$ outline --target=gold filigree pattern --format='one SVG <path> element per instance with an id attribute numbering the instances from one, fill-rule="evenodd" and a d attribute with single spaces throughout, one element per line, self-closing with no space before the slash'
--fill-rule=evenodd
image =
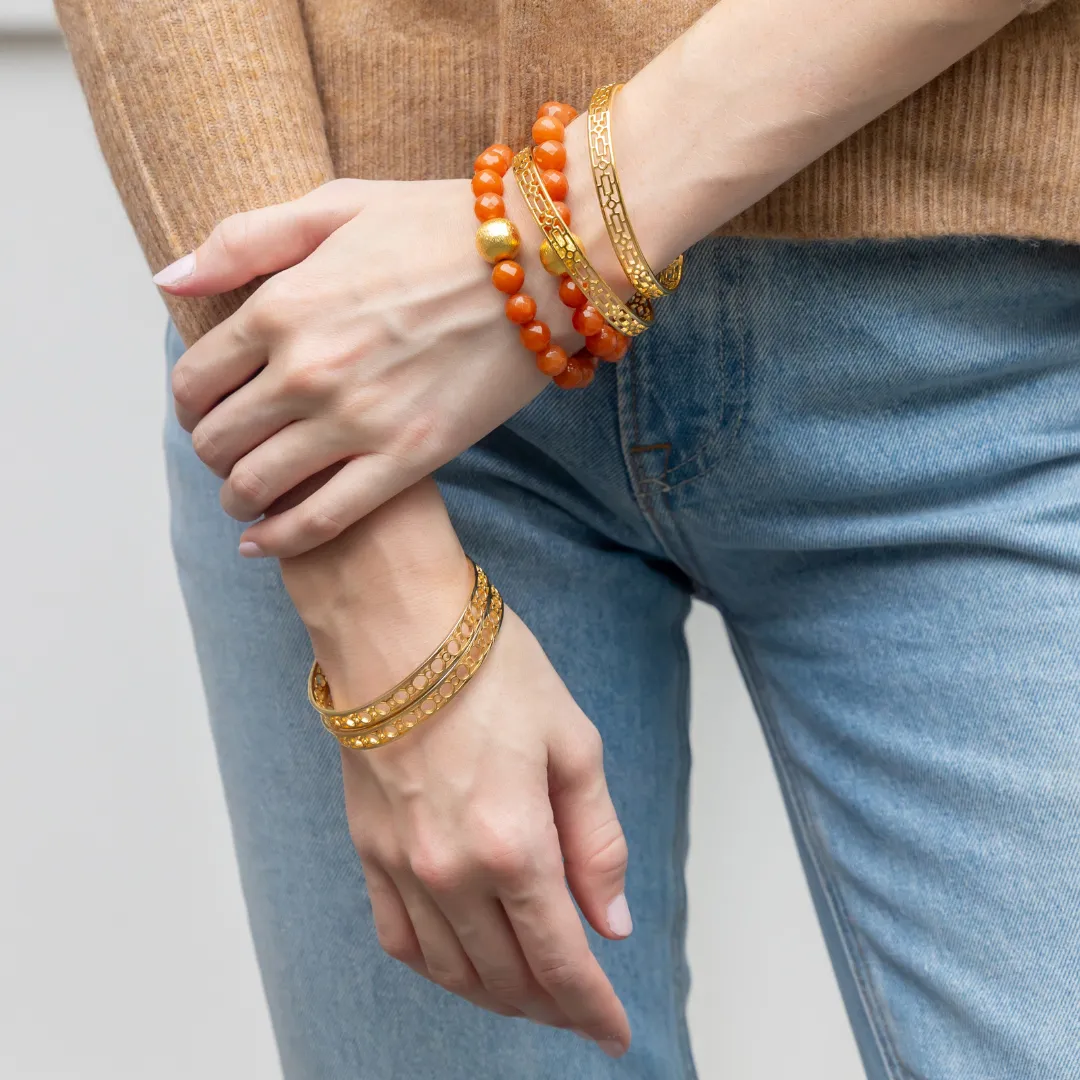
<path id="1" fill-rule="evenodd" d="M 310 703 L 320 714 L 327 730 L 336 735 L 374 727 L 406 710 L 417 700 L 447 678 L 478 631 L 489 605 L 490 583 L 482 568 L 474 564 L 474 587 L 468 603 L 452 630 L 425 662 L 380 698 L 358 709 L 335 711 L 328 683 L 317 661 L 313 664 L 309 674 L 308 693 Z"/>
<path id="2" fill-rule="evenodd" d="M 383 723 L 377 729 L 361 731 L 353 735 L 338 735 L 338 741 L 349 749 L 370 750 L 395 740 L 431 717 L 456 696 L 477 672 L 487 656 L 501 627 L 503 612 L 503 601 L 496 587 L 492 586 L 489 607 L 472 643 L 459 659 L 449 677 L 437 687 L 433 688 L 409 709 Z"/>
<path id="3" fill-rule="evenodd" d="M 513 167 L 519 188 L 539 228 L 570 276 L 611 326 L 627 336 L 636 336 L 648 328 L 654 317 L 650 299 L 636 292 L 625 304 L 597 272 L 587 258 L 580 242 L 561 219 L 550 196 L 542 182 L 530 148 L 525 148 L 514 157 Z"/>
<path id="4" fill-rule="evenodd" d="M 594 183 L 600 207 L 613 248 L 627 278 L 640 295 L 647 297 L 660 297 L 675 291 L 681 282 L 685 257 L 680 255 L 657 276 L 653 272 L 644 257 L 624 205 L 616 167 L 614 146 L 611 129 L 611 102 L 623 84 L 611 84 L 597 89 L 591 98 L 588 114 L 588 139 Z"/>

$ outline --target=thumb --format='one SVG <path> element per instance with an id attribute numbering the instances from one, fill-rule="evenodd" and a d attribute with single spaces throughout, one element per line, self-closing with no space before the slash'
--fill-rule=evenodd
<path id="1" fill-rule="evenodd" d="M 624 890 L 628 855 L 627 844 L 610 795 L 603 769 L 602 740 L 590 723 L 591 738 L 581 739 L 580 728 L 574 732 L 574 742 L 551 747 L 549 757 L 549 794 L 562 849 L 567 883 L 590 925 L 604 937 L 617 939 L 627 937 L 633 928 Z"/>
<path id="2" fill-rule="evenodd" d="M 236 289 L 258 277 L 291 267 L 306 258 L 333 232 L 359 213 L 364 203 L 365 181 L 340 179 L 325 184 L 294 200 L 236 214 L 222 220 L 199 247 L 159 271 L 153 278 L 155 284 L 176 296 L 206 296 Z"/>

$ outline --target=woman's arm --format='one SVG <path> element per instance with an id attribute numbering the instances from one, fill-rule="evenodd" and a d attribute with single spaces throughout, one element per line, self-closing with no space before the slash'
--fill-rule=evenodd
<path id="1" fill-rule="evenodd" d="M 107 163 L 148 261 L 155 270 L 187 252 L 222 219 L 240 211 L 271 205 L 303 194 L 334 176 L 297 0 L 56 0 L 55 4 Z M 251 289 L 231 294 L 181 302 L 165 297 L 183 339 L 189 345 L 239 306 Z"/>
<path id="2" fill-rule="evenodd" d="M 299 480 L 324 468 L 329 454 L 352 458 L 340 473 L 291 510 L 254 524 L 245 535 L 251 554 L 292 555 L 319 544 L 475 442 L 537 393 L 542 386 L 472 248 L 469 182 L 387 183 L 340 179 L 338 187 L 262 213 L 248 245 L 211 241 L 200 250 L 194 274 L 169 286 L 176 295 L 200 296 L 269 271 L 283 271 L 180 362 L 174 391 L 203 460 L 229 480 L 223 491 L 227 510 L 250 521 Z M 1026 7 L 1021 0 L 723 0 L 632 80 L 614 101 L 613 128 L 625 201 L 646 256 L 658 268 L 996 33 Z M 627 296 L 630 292 L 607 239 L 591 183 L 584 115 L 569 125 L 567 144 L 573 227 L 599 271 Z M 538 260 L 539 235 L 511 177 L 506 185 L 506 211 L 522 232 L 527 286 L 555 339 L 572 350 L 582 345 Z M 302 446 L 264 423 L 275 415 L 305 418 L 310 436 Z M 443 377 L 453 367 L 458 394 L 448 401 Z M 320 222 L 327 217 L 335 230 L 320 246 Z M 245 382 L 236 399 L 221 399 Z"/>

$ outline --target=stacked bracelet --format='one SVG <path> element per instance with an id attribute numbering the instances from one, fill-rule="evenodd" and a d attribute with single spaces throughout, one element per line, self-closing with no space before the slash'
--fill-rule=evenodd
<path id="1" fill-rule="evenodd" d="M 311 666 L 308 682 L 308 700 L 320 715 L 324 726 L 343 746 L 353 749 L 373 749 L 407 732 L 440 709 L 471 679 L 486 657 L 502 623 L 502 598 L 481 568 L 473 564 L 474 584 L 468 603 L 451 631 L 423 663 L 386 693 L 361 708 L 342 711 L 335 710 L 329 684 L 317 661 Z"/>

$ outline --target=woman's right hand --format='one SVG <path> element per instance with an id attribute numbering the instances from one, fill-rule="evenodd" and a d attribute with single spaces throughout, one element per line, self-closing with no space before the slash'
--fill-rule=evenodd
<path id="1" fill-rule="evenodd" d="M 626 1012 L 591 950 L 570 893 L 592 926 L 606 938 L 629 935 L 632 926 L 623 893 L 628 848 L 604 779 L 601 736 L 573 699 L 533 635 L 514 613 L 506 608 L 501 634 L 467 691 L 444 708 L 437 717 L 400 740 L 372 751 L 342 750 L 345 797 L 352 838 L 363 863 L 380 942 L 388 953 L 439 985 L 495 1012 L 577 1030 L 615 1058 L 625 1052 L 631 1038 Z"/>

